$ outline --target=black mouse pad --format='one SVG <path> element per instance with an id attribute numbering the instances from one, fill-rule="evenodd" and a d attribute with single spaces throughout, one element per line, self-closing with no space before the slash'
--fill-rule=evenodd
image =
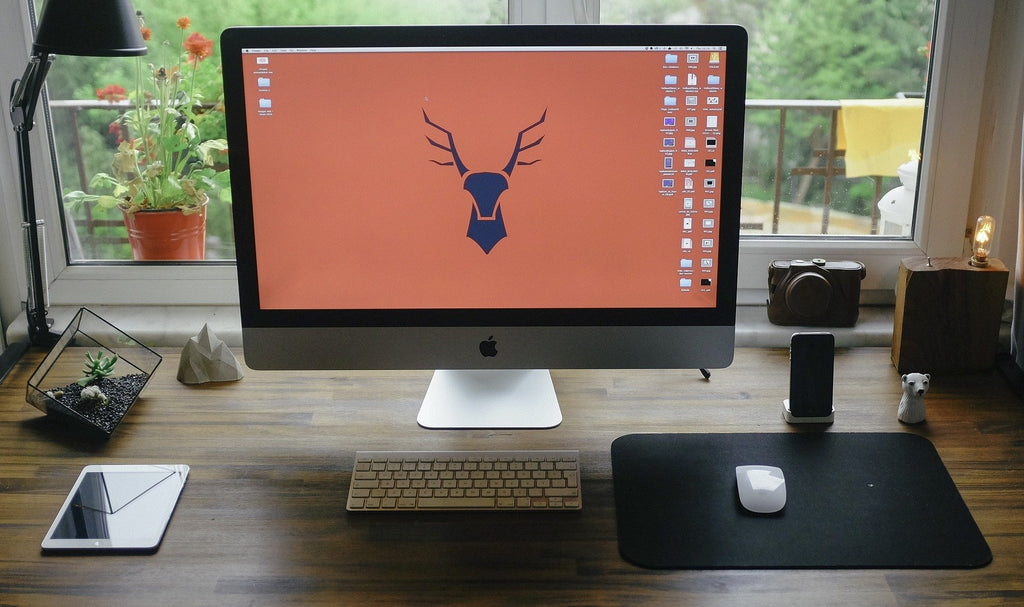
<path id="1" fill-rule="evenodd" d="M 714 434 L 635 434 L 616 438 L 611 447 L 619 547 L 623 558 L 642 567 L 694 569 L 721 568 L 968 568 L 985 566 L 993 558 L 990 550 L 930 440 L 916 435 L 899 433 L 820 433 Z M 739 504 L 734 467 L 748 464 L 774 465 L 784 470 L 788 500 L 784 509 L 775 515 L 752 515 Z"/>

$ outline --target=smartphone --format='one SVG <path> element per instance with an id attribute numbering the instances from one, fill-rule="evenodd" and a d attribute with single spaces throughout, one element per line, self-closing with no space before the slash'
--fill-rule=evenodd
<path id="1" fill-rule="evenodd" d="M 801 332 L 792 334 L 790 348 L 790 384 L 788 408 L 789 414 L 796 418 L 827 418 L 833 414 L 834 347 L 834 335 L 827 332 Z"/>

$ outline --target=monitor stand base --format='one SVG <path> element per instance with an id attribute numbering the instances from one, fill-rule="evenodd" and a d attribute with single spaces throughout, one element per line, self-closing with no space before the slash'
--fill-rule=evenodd
<path id="1" fill-rule="evenodd" d="M 433 429 L 484 428 L 554 428 L 561 423 L 562 418 L 549 370 L 436 370 L 423 401 L 417 420 L 422 427 Z"/>

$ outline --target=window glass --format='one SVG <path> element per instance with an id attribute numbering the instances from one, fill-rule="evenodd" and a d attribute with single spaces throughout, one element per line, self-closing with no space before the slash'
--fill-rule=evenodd
<path id="1" fill-rule="evenodd" d="M 844 237 L 877 236 L 909 239 L 912 235 L 916 185 L 924 119 L 924 103 L 935 0 L 837 1 L 808 3 L 804 0 L 738 0 L 727 2 L 644 0 L 601 0 L 601 23 L 738 23 L 747 28 L 750 39 L 742 211 L 742 234 L 752 236 L 825 234 Z"/>
<path id="2" fill-rule="evenodd" d="M 225 137 L 221 98 L 220 58 L 217 43 L 221 31 L 230 25 L 315 24 L 504 23 L 508 17 L 506 0 L 433 0 L 429 3 L 397 0 L 336 0 L 328 3 L 315 0 L 220 0 L 216 3 L 191 1 L 168 3 L 155 0 L 133 0 L 149 34 L 149 54 L 139 58 L 58 57 L 46 80 L 60 187 L 64 200 L 64 233 L 69 264 L 133 260 L 123 213 L 113 202 L 126 196 L 124 185 L 135 176 L 123 163 L 149 156 L 149 166 L 179 162 L 191 163 L 203 156 L 203 173 L 192 180 L 211 196 L 206 208 L 205 261 L 234 259 L 229 188 L 223 188 L 229 175 L 225 154 L 217 142 Z M 195 127 L 193 142 L 203 149 L 187 157 L 166 148 L 164 155 L 148 154 L 156 142 L 141 137 L 139 128 L 160 120 L 152 100 L 163 98 L 170 108 L 178 105 Z M 135 103 L 140 98 L 153 112 L 141 115 Z M 307 133 L 296 133 L 296 137 L 316 137 L 315 123 L 311 122 Z M 181 181 L 175 180 L 163 187 L 176 188 Z"/>

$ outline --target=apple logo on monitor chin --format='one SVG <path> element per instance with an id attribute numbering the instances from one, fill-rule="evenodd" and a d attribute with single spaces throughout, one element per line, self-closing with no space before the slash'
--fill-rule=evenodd
<path id="1" fill-rule="evenodd" d="M 480 342 L 479 347 L 480 353 L 485 357 L 495 357 L 497 354 L 497 343 L 492 334 L 487 339 Z"/>

